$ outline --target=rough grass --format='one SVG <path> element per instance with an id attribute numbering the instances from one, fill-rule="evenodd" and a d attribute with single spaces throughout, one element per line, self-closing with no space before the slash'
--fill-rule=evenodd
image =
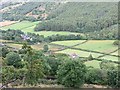
<path id="1" fill-rule="evenodd" d="M 67 41 L 58 41 L 52 42 L 52 44 L 56 44 L 60 45 L 71 46 L 84 42 L 86 40 L 69 40 Z"/>
<path id="2" fill-rule="evenodd" d="M 89 61 L 85 62 L 86 67 L 87 66 L 91 66 L 95 68 L 100 68 L 100 65 L 101 61 L 93 60 L 91 61 Z"/>
<path id="3" fill-rule="evenodd" d="M 82 48 L 83 49 L 96 51 L 108 53 L 113 51 L 117 49 L 118 47 L 113 45 L 114 40 L 89 40 L 89 41 L 81 45 L 76 46 L 75 48 Z"/>
<path id="4" fill-rule="evenodd" d="M 46 44 L 44 43 L 45 44 L 40 44 L 30 45 L 33 49 L 38 50 L 43 50 L 43 46 Z M 23 46 L 23 44 L 19 44 L 9 43 L 7 45 L 14 48 L 19 49 Z M 51 50 L 56 50 L 60 49 L 60 47 L 51 45 L 48 45 L 50 51 Z"/>
<path id="5" fill-rule="evenodd" d="M 4 40 L 0 39 L 0 43 L 7 42 L 5 43 L 14 42 L 11 40 Z"/>
<path id="6" fill-rule="evenodd" d="M 77 50 L 71 49 L 66 49 L 66 50 L 55 52 L 58 53 L 62 53 L 69 54 L 70 55 L 74 53 L 81 57 L 87 57 L 91 54 L 94 58 L 96 58 L 101 55 L 103 54 L 89 52 Z"/>
<path id="7" fill-rule="evenodd" d="M 99 58 L 101 59 L 105 59 L 113 61 L 118 61 L 118 57 L 106 55 L 106 56 Z"/>
<path id="8" fill-rule="evenodd" d="M 36 22 L 23 21 L 18 23 L 17 23 L 7 26 L 1 28 L 1 29 L 6 30 L 8 29 L 21 30 L 25 28 L 27 28 L 35 25 L 39 23 L 38 21 Z"/>
<path id="9" fill-rule="evenodd" d="M 100 52 L 109 53 L 119 48 L 118 47 L 118 46 L 113 45 L 113 42 L 116 40 L 89 40 L 89 41 L 83 44 L 81 44 L 77 46 L 73 47 L 75 48 L 79 48 L 83 49 L 96 51 Z M 84 42 L 84 40 L 71 40 L 69 41 L 60 41 L 52 42 L 53 44 L 57 44 L 61 45 L 70 46 L 77 44 L 81 42 Z"/>

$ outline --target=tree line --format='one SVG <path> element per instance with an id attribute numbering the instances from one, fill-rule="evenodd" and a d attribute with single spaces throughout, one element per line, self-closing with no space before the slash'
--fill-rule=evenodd
<path id="1" fill-rule="evenodd" d="M 75 34 L 67 35 L 60 35 L 58 34 L 46 37 L 45 37 L 42 35 L 37 34 L 33 33 L 27 33 L 27 34 L 23 32 L 20 30 L 14 30 L 8 29 L 7 31 L 1 30 L 0 31 L 2 33 L 0 33 L 2 37 L 1 38 L 1 39 L 8 40 L 12 40 L 18 43 L 20 43 L 26 41 L 30 44 L 40 43 L 45 42 L 59 41 L 68 40 L 81 40 L 85 39 L 85 37 L 81 35 L 73 35 Z"/>

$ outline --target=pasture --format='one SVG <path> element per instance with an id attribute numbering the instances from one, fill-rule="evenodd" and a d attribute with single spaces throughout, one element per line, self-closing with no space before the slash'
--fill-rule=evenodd
<path id="1" fill-rule="evenodd" d="M 89 40 L 89 41 L 81 45 L 76 46 L 75 48 L 79 48 L 83 49 L 96 51 L 108 53 L 113 51 L 117 49 L 119 47 L 114 45 L 113 44 L 114 40 Z"/>
<path id="2" fill-rule="evenodd" d="M 63 53 L 68 54 L 70 55 L 74 53 L 81 57 L 88 57 L 90 54 L 94 57 L 92 58 L 97 58 L 102 55 L 104 55 L 104 54 L 96 53 L 92 52 L 92 51 L 94 51 L 101 52 L 106 54 L 109 53 L 112 55 L 118 55 L 118 51 L 114 52 L 113 51 L 117 50 L 118 48 L 118 46 L 113 45 L 114 40 L 89 40 L 86 42 L 82 44 L 79 43 L 81 43 L 85 41 L 86 40 L 72 40 L 70 41 L 60 41 L 52 42 L 52 44 L 55 44 L 59 46 L 60 45 L 69 46 L 73 46 L 74 48 L 76 48 L 76 49 L 71 48 L 73 49 L 70 49 L 70 48 L 56 52 L 57 53 Z M 118 57 L 116 56 L 115 56 L 106 55 L 105 56 L 98 58 L 100 59 L 114 61 L 118 61 Z M 79 49 L 91 50 L 91 51 L 90 53 L 89 51 L 77 50 L 76 50 L 78 48 L 78 49 L 81 48 Z M 111 53 L 112 51 L 114 53 Z M 75 47 L 74 46 L 75 45 L 76 45 Z"/>
<path id="3" fill-rule="evenodd" d="M 33 26 L 39 23 L 38 21 L 36 22 L 23 21 L 18 23 L 17 23 L 3 27 L 1 29 L 5 30 L 9 29 L 18 30 L 22 30 L 29 27 Z"/>
<path id="4" fill-rule="evenodd" d="M 30 45 L 33 49 L 38 50 L 43 50 L 43 47 L 46 43 L 42 44 L 38 44 Z M 10 47 L 18 49 L 22 48 L 23 44 L 18 44 L 10 43 L 5 44 Z M 51 45 L 48 45 L 50 51 L 51 50 L 56 50 L 60 49 L 60 47 Z"/>
<path id="5" fill-rule="evenodd" d="M 55 52 L 58 53 L 64 53 L 70 55 L 75 53 L 76 54 L 80 57 L 89 57 L 90 53 L 93 57 L 93 58 L 97 58 L 99 56 L 104 54 L 95 53 L 83 51 L 71 49 L 66 49 L 66 50 Z"/>
<path id="6" fill-rule="evenodd" d="M 35 32 L 34 29 L 38 23 L 41 23 L 39 21 L 35 22 L 26 21 L 22 21 L 20 22 L 19 22 L 5 26 L 1 27 L 0 29 L 5 30 L 11 29 L 16 30 L 20 30 L 26 33 L 28 32 L 37 34 L 42 35 L 46 36 L 45 37 L 59 34 L 60 35 L 68 35 L 72 34 L 77 35 L 81 33 L 76 33 L 64 31 L 56 32 L 58 31 L 41 31 Z M 4 24 L 5 24 L 5 23 L 4 22 Z"/>
<path id="7" fill-rule="evenodd" d="M 90 66 L 94 67 L 95 68 L 100 68 L 100 65 L 101 61 L 93 60 L 91 61 L 89 61 L 85 62 L 85 65 L 89 67 Z"/>
<path id="8" fill-rule="evenodd" d="M 51 43 L 51 44 L 55 44 L 67 46 L 71 46 L 84 42 L 86 40 L 67 40 L 65 41 L 56 41 Z"/>

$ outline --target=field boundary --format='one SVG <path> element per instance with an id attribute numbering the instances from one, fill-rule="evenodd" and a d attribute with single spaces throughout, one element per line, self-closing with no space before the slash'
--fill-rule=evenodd
<path id="1" fill-rule="evenodd" d="M 116 55 L 112 55 L 108 53 L 99 52 L 97 51 L 89 50 L 78 48 L 76 48 L 68 46 L 56 44 L 51 44 L 54 45 L 64 47 L 68 49 L 80 50 L 83 51 L 96 53 L 107 55 L 116 57 L 120 57 L 120 56 Z M 60 51 L 58 50 L 54 51 L 52 52 L 55 52 Z"/>
<path id="2" fill-rule="evenodd" d="M 79 43 L 68 47 L 72 47 L 71 48 L 85 43 L 89 41 L 87 39 L 86 41 Z M 63 49 L 61 49 L 53 51 L 54 52 L 62 51 L 70 48 L 66 47 L 66 46 L 63 47 L 62 45 Z M 58 46 L 58 43 L 57 45 L 53 44 L 49 44 L 49 45 L 53 45 Z M 61 47 L 61 46 L 60 45 L 60 47 Z"/>
<path id="3" fill-rule="evenodd" d="M 117 49 L 109 53 L 107 53 L 107 54 L 111 54 L 110 55 L 115 52 L 119 50 L 120 48 Z M 106 56 L 106 54 L 103 54 L 105 55 L 101 55 L 96 58 L 100 58 Z M 119 55 L 118 56 L 119 58 Z"/>

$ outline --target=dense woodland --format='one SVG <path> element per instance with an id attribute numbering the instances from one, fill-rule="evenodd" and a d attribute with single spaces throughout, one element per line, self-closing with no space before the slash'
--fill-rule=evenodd
<path id="1" fill-rule="evenodd" d="M 44 22 L 36 27 L 35 29 L 36 31 L 45 30 L 61 31 L 65 31 L 78 32 L 89 32 L 100 31 L 105 28 L 107 28 L 113 25 L 117 24 L 118 20 L 117 16 L 117 3 L 98 3 L 100 4 L 96 3 L 67 3 L 62 6 L 62 9 L 61 7 L 57 8 L 57 10 L 50 14 L 47 19 L 49 20 L 46 22 Z"/>

